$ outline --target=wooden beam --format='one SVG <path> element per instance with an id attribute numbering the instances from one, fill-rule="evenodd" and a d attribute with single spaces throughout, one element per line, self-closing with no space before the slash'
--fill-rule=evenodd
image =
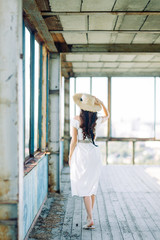
<path id="1" fill-rule="evenodd" d="M 160 30 L 50 30 L 50 33 L 62 33 L 60 34 L 67 33 L 85 33 L 83 34 L 88 33 L 94 33 L 98 34 L 102 32 L 109 33 L 109 34 L 114 33 L 124 33 L 131 34 L 144 33 L 155 34 L 155 33 L 159 34 L 160 32 Z"/>
<path id="2" fill-rule="evenodd" d="M 61 67 L 62 72 L 62 76 L 66 77 L 67 78 L 71 77 L 72 75 L 73 77 L 73 70 L 72 63 L 70 63 L 68 62 L 66 67 Z M 62 66 L 64 61 L 66 61 L 66 55 L 64 54 L 60 54 L 61 62 L 61 66 Z"/>
<path id="3" fill-rule="evenodd" d="M 75 56 L 84 54 L 87 55 L 101 55 L 99 56 L 104 55 L 126 55 L 126 53 L 124 52 L 106 52 L 100 51 L 102 52 L 96 52 L 98 53 L 92 52 L 63 52 L 60 54 L 65 54 L 65 55 L 69 54 Z M 143 56 L 148 55 L 146 56 L 152 55 L 160 57 L 160 52 L 153 52 L 155 53 L 149 52 L 129 52 L 129 55 L 136 55 L 138 56 L 143 54 Z M 68 45 L 72 47 L 74 45 Z M 160 48 L 160 45 L 158 44 L 155 45 L 159 45 Z M 129 44 L 124 44 L 127 45 Z M 98 43 L 97 45 L 99 45 Z M 87 62 L 89 62 L 88 60 Z M 96 60 L 95 62 L 97 62 Z"/>
<path id="4" fill-rule="evenodd" d="M 106 71 L 109 69 L 117 70 L 118 68 L 119 67 L 85 67 L 87 68 L 78 67 L 73 67 L 73 68 L 74 71 L 74 68 L 76 69 L 80 69 L 80 70 L 84 69 L 94 71 L 94 69 L 99 69 L 101 72 L 101 70 L 105 70 L 106 68 Z M 140 70 L 144 69 L 145 71 L 146 67 L 133 67 L 135 68 L 133 69 Z M 130 67 L 122 67 L 124 68 L 119 68 L 121 70 L 122 69 L 127 70 L 132 69 L 132 67 L 128 68 Z M 160 73 L 160 67 L 155 67 L 153 68 L 152 66 L 152 70 L 153 69 L 159 70 L 158 73 L 159 71 Z M 70 69 L 68 70 L 72 69 L 71 67 L 62 67 L 62 69 L 67 69 L 65 70 Z"/>
<path id="5" fill-rule="evenodd" d="M 27 15 L 27 16 L 32 23 L 34 25 L 40 36 L 43 40 L 47 47 L 49 51 L 53 52 L 57 52 L 58 51 L 54 43 L 53 39 L 43 18 L 35 0 L 24 0 L 23 2 L 23 6 L 24 10 Z"/>
<path id="6" fill-rule="evenodd" d="M 75 72 L 73 73 L 73 77 L 153 77 L 157 76 L 158 77 L 160 76 L 160 72 L 139 72 L 141 73 L 137 72 L 138 73 L 134 72 L 114 72 L 114 69 L 113 72 L 100 72 L 102 71 L 96 72 Z"/>
<path id="7" fill-rule="evenodd" d="M 160 53 L 160 44 L 75 44 L 71 45 L 68 45 L 70 52 L 77 53 L 99 53 L 117 53 L 115 54 L 124 53 L 122 54 L 128 53 L 132 53 L 136 54 L 141 53 L 147 53 L 145 54 L 152 53 Z"/>
<path id="8" fill-rule="evenodd" d="M 89 11 L 73 12 L 50 12 L 43 11 L 41 12 L 42 16 L 47 16 L 62 15 L 60 16 L 69 15 L 103 15 L 101 14 L 107 15 L 105 14 L 112 15 L 121 15 L 119 16 L 126 15 L 143 15 L 147 16 L 148 15 L 160 15 L 160 11 L 144 11 L 146 12 L 138 11 L 111 11 L 113 12 L 109 11 Z"/>
<path id="9" fill-rule="evenodd" d="M 152 60 L 146 61 L 134 61 L 136 60 L 132 61 L 123 61 L 123 60 L 121 61 L 117 60 L 113 61 L 104 61 L 106 60 L 102 61 L 103 60 L 95 61 L 90 61 L 92 60 L 86 61 L 81 60 L 83 61 L 78 61 L 74 60 L 72 61 L 63 61 L 63 64 L 68 63 L 73 63 L 71 64 L 76 63 L 80 63 L 78 64 L 85 63 L 98 63 L 96 62 L 101 63 L 107 63 L 105 64 L 110 63 L 114 63 L 112 64 L 117 63 L 159 63 L 160 65 L 160 61 L 150 61 Z"/>

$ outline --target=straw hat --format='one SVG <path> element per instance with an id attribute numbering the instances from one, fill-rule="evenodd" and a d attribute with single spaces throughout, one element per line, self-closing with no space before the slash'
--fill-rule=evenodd
<path id="1" fill-rule="evenodd" d="M 91 94 L 82 93 L 78 93 L 74 95 L 73 94 L 73 99 L 76 104 L 82 109 L 86 111 L 95 112 L 100 111 L 102 109 L 101 105 L 97 104 L 94 96 L 90 95 Z"/>

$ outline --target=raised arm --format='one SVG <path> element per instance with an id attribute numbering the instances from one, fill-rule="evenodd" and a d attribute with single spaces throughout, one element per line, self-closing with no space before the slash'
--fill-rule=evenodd
<path id="1" fill-rule="evenodd" d="M 105 106 L 104 104 L 100 99 L 96 98 L 96 103 L 101 105 L 103 109 L 105 117 L 104 115 L 103 118 L 104 118 L 108 117 L 109 119 L 110 114 L 108 110 Z"/>

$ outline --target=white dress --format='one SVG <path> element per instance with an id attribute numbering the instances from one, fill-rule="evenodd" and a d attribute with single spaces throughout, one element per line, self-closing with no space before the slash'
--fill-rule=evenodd
<path id="1" fill-rule="evenodd" d="M 91 196 L 92 194 L 96 195 L 99 182 L 99 179 L 102 168 L 103 167 L 101 155 L 99 147 L 94 146 L 92 142 L 86 142 L 88 143 L 80 142 L 79 141 L 79 140 L 83 140 L 83 135 L 82 130 L 79 126 L 80 122 L 76 119 L 72 119 L 70 124 L 78 130 L 78 134 L 77 138 L 78 138 L 77 144 L 73 152 L 71 159 L 70 172 L 71 192 L 72 196 L 76 195 L 80 197 L 85 196 Z M 97 130 L 101 123 L 108 119 L 108 115 L 107 117 L 98 117 L 95 128 L 95 140 L 96 138 L 96 134 Z"/>

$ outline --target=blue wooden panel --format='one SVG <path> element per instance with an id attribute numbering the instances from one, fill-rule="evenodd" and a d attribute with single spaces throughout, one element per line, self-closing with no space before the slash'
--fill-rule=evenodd
<path id="1" fill-rule="evenodd" d="M 24 232 L 23 236 L 25 237 L 33 221 L 45 198 L 48 193 L 48 156 L 44 156 L 39 162 L 38 165 L 33 168 L 24 178 L 24 192 L 23 209 L 24 213 L 23 218 L 23 222 Z"/>
<path id="2" fill-rule="evenodd" d="M 37 171 L 38 176 L 37 189 L 37 206 L 38 210 L 40 208 L 43 201 L 46 195 L 47 192 L 48 194 L 48 164 L 46 164 L 46 161 L 41 161 L 39 164 Z"/>

